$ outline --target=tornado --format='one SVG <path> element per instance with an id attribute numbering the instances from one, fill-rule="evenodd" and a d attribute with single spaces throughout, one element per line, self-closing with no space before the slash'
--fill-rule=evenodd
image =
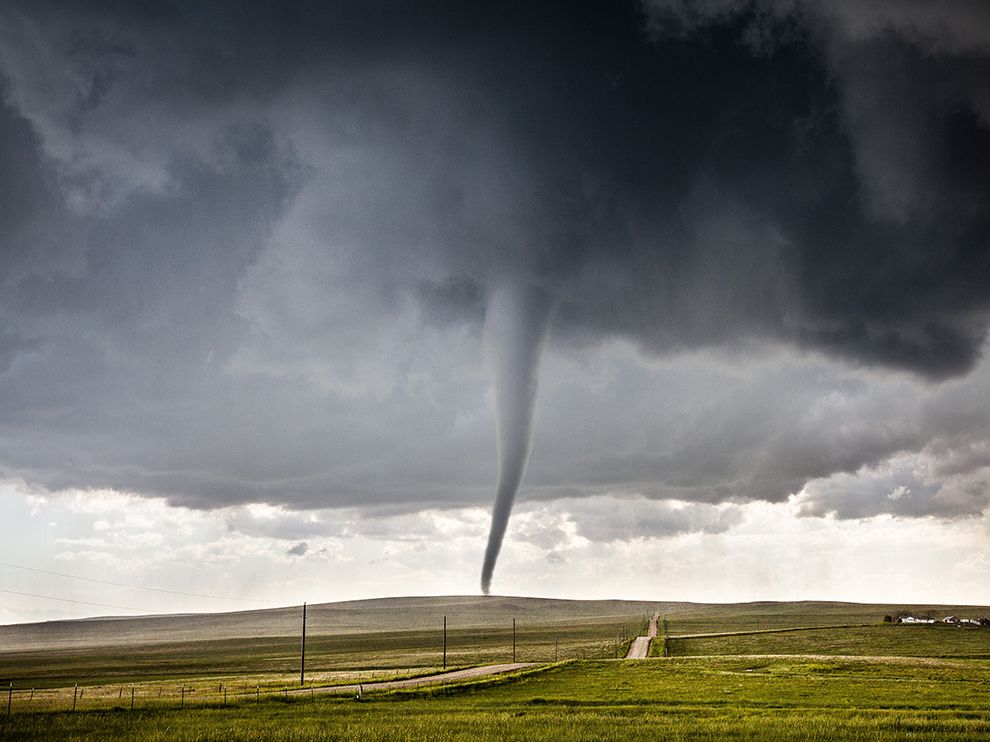
<path id="1" fill-rule="evenodd" d="M 517 282 L 503 284 L 492 293 L 487 308 L 485 334 L 485 349 L 495 388 L 496 432 L 498 475 L 490 530 L 481 576 L 481 588 L 484 595 L 489 595 L 492 576 L 501 547 L 515 497 L 522 481 L 531 451 L 540 359 L 549 328 L 552 304 L 549 292 L 537 285 Z"/>

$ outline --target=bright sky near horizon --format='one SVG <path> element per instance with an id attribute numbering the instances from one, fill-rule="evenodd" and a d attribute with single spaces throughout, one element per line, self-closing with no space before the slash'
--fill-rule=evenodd
<path id="1" fill-rule="evenodd" d="M 487 512 L 481 508 L 431 511 L 366 520 L 355 513 L 321 512 L 304 515 L 247 506 L 207 512 L 168 507 L 163 501 L 108 493 L 71 493 L 40 499 L 8 484 L 3 490 L 3 517 L 20 525 L 5 554 L 23 561 L 18 565 L 138 586 L 218 596 L 214 599 L 152 592 L 42 574 L 0 564 L 0 585 L 9 590 L 103 604 L 96 606 L 5 593 L 0 600 L 0 624 L 106 615 L 239 610 L 385 596 L 477 593 L 475 565 L 487 531 Z M 903 604 L 990 604 L 988 518 L 946 523 L 925 519 L 903 524 L 887 516 L 850 522 L 816 518 L 795 518 L 793 505 L 760 503 L 742 506 L 738 525 L 723 533 L 692 533 L 596 543 L 579 535 L 576 520 L 587 515 L 584 502 L 570 513 L 565 504 L 520 507 L 515 516 L 501 567 L 510 594 L 561 598 L 687 600 L 703 602 L 826 599 Z M 623 508 L 628 517 L 665 517 L 659 503 L 641 500 Z M 337 523 L 343 532 L 332 536 L 315 524 Z M 598 510 L 615 506 L 602 498 Z"/>

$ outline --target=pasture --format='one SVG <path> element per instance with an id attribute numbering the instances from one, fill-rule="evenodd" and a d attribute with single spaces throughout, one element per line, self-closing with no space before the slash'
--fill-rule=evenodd
<path id="1" fill-rule="evenodd" d="M 509 661 L 512 624 L 500 610 L 526 610 L 526 622 L 517 620 L 517 659 L 539 666 L 498 678 L 412 690 L 337 696 L 318 692 L 329 686 L 438 672 L 439 632 L 418 627 L 396 630 L 315 633 L 307 642 L 307 693 L 289 695 L 286 690 L 298 687 L 298 637 L 236 638 L 118 645 L 105 643 L 71 649 L 0 651 L 0 680 L 14 679 L 13 714 L 0 717 L 0 739 L 316 739 L 627 739 L 664 737 L 674 739 L 990 739 L 990 631 L 941 625 L 899 626 L 881 622 L 890 607 L 843 604 L 757 604 L 717 606 L 665 603 L 554 604 L 534 599 L 504 599 L 511 606 L 473 617 L 462 602 L 466 627 L 448 631 L 448 667 Z M 620 650 L 619 638 L 639 632 L 654 606 L 664 614 L 671 657 L 634 661 L 608 659 Z M 956 606 L 936 609 L 963 615 L 988 611 Z M 83 693 L 70 706 L 77 681 Z M 138 700 L 130 711 L 130 687 Z M 424 608 L 422 620 L 436 623 Z"/>

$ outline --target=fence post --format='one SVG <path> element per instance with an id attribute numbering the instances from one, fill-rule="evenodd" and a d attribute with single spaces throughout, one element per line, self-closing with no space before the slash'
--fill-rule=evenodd
<path id="1" fill-rule="evenodd" d="M 304 686 L 305 668 L 305 653 L 306 631 L 306 603 L 304 602 L 302 609 L 302 626 L 301 645 L 300 668 L 300 686 Z"/>
<path id="2" fill-rule="evenodd" d="M 78 688 L 78 684 L 75 684 L 74 687 L 73 699 L 72 710 L 74 712 L 76 708 L 76 704 Z"/>
<path id="3" fill-rule="evenodd" d="M 184 708 L 184 684 L 181 688 L 180 704 L 180 708 Z"/>
<path id="4" fill-rule="evenodd" d="M 7 716 L 11 716 L 12 693 L 13 685 L 12 680 L 9 685 L 8 694 Z"/>
<path id="5" fill-rule="evenodd" d="M 134 700 L 135 690 L 133 684 L 131 687 L 131 701 L 130 708 L 132 712 L 134 708 Z"/>

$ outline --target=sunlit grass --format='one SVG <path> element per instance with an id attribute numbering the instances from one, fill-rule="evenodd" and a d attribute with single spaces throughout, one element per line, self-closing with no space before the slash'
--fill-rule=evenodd
<path id="1" fill-rule="evenodd" d="M 703 638 L 675 638 L 667 640 L 671 655 L 794 654 L 861 655 L 932 657 L 962 657 L 990 659 L 990 631 L 983 629 L 965 629 L 945 624 L 915 625 L 878 624 L 874 626 L 744 634 Z"/>
<path id="2" fill-rule="evenodd" d="M 138 737 L 151 740 L 248 739 L 528 739 L 532 740 L 672 738 L 677 739 L 990 739 L 990 662 L 906 659 L 891 662 L 860 659 L 829 660 L 724 658 L 679 658 L 641 661 L 581 661 L 498 685 L 428 694 L 402 694 L 364 700 L 298 697 L 291 700 L 245 701 L 226 707 L 107 713 L 16 714 L 0 726 L 4 739 L 24 739 L 50 736 L 100 740 Z"/>

